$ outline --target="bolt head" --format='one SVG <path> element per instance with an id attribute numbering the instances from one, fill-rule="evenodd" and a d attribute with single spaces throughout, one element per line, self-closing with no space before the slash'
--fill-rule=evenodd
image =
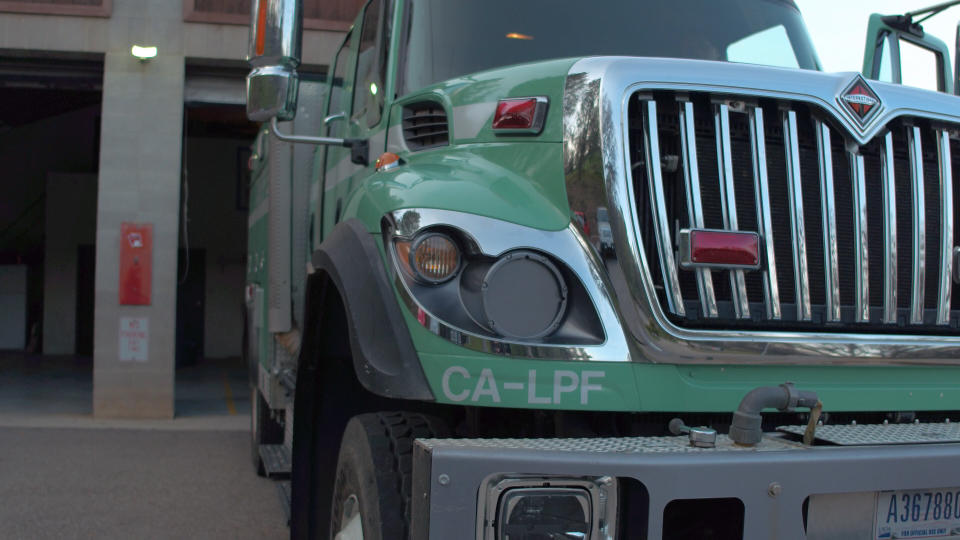
<path id="1" fill-rule="evenodd" d="M 768 495 L 773 498 L 777 497 L 781 494 L 782 490 L 782 486 L 777 482 L 772 482 L 768 487 Z"/>
<path id="2" fill-rule="evenodd" d="M 445 474 L 440 474 L 438 477 L 438 483 L 443 486 L 445 486 L 449 484 L 450 483 L 450 479 L 449 475 Z"/>

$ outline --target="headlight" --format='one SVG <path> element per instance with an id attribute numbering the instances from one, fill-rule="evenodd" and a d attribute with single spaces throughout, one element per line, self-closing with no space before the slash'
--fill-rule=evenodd
<path id="1" fill-rule="evenodd" d="M 498 527 L 497 537 L 506 540 L 522 540 L 559 539 L 570 540 L 590 538 L 592 526 L 592 512 L 589 492 L 579 488 L 517 488 L 506 491 L 501 499 L 497 523 Z"/>
<path id="2" fill-rule="evenodd" d="M 416 277 L 426 282 L 435 284 L 445 282 L 455 275 L 460 266 L 460 253 L 456 244 L 448 237 L 440 233 L 428 233 L 417 238 L 412 244 L 409 255 L 410 259 L 409 263 Z"/>
<path id="3" fill-rule="evenodd" d="M 610 477 L 547 477 L 495 475 L 486 479 L 482 485 L 478 505 L 479 537 L 485 540 L 609 540 L 616 534 L 617 496 L 617 480 Z"/>
<path id="4" fill-rule="evenodd" d="M 567 286 L 557 267 L 546 257 L 527 250 L 518 250 L 502 256 L 487 270 L 482 282 L 482 301 L 484 313 L 488 327 L 499 335 L 519 339 L 535 339 L 554 332 L 558 328 L 565 313 L 567 298 Z"/>
<path id="5" fill-rule="evenodd" d="M 595 308 L 583 284 L 562 260 L 529 247 L 520 247 L 496 254 L 484 253 L 468 231 L 443 224 L 434 225 L 401 235 L 388 223 L 385 229 L 385 240 L 397 270 L 396 274 L 404 301 L 421 324 L 438 333 L 442 324 L 448 326 L 450 339 L 463 345 L 464 335 L 520 344 L 594 345 L 604 342 L 604 333 Z"/>

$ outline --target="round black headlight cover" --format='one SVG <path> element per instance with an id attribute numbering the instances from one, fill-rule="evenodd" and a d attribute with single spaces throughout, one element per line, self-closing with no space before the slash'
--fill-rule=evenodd
<path id="1" fill-rule="evenodd" d="M 567 302 L 567 287 L 560 272 L 548 258 L 532 251 L 518 250 L 503 255 L 487 271 L 482 284 L 482 300 L 486 323 L 494 332 L 508 338 L 533 339 L 546 336 L 557 330 L 562 322 Z"/>

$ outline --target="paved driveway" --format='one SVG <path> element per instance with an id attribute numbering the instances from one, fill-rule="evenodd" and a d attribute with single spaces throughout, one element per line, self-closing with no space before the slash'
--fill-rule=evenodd
<path id="1" fill-rule="evenodd" d="M 28 428 L 0 427 L 0 538 L 282 538 L 288 535 L 274 482 L 256 476 L 249 462 L 247 434 L 239 431 L 157 430 L 93 428 Z"/>
<path id="2" fill-rule="evenodd" d="M 249 410 L 245 372 L 237 362 L 210 362 L 177 372 L 177 418 L 170 420 L 118 420 L 91 418 L 91 368 L 89 360 L 0 353 L 0 539 L 116 538 L 120 539 L 287 538 L 288 532 L 275 483 L 256 476 L 250 463 L 248 434 Z"/>

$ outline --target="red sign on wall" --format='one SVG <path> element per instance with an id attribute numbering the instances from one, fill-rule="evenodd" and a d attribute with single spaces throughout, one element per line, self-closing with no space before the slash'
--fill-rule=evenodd
<path id="1" fill-rule="evenodd" d="M 152 245 L 152 224 L 142 224 L 123 222 L 121 228 L 119 301 L 120 305 L 149 305 L 151 301 Z"/>

